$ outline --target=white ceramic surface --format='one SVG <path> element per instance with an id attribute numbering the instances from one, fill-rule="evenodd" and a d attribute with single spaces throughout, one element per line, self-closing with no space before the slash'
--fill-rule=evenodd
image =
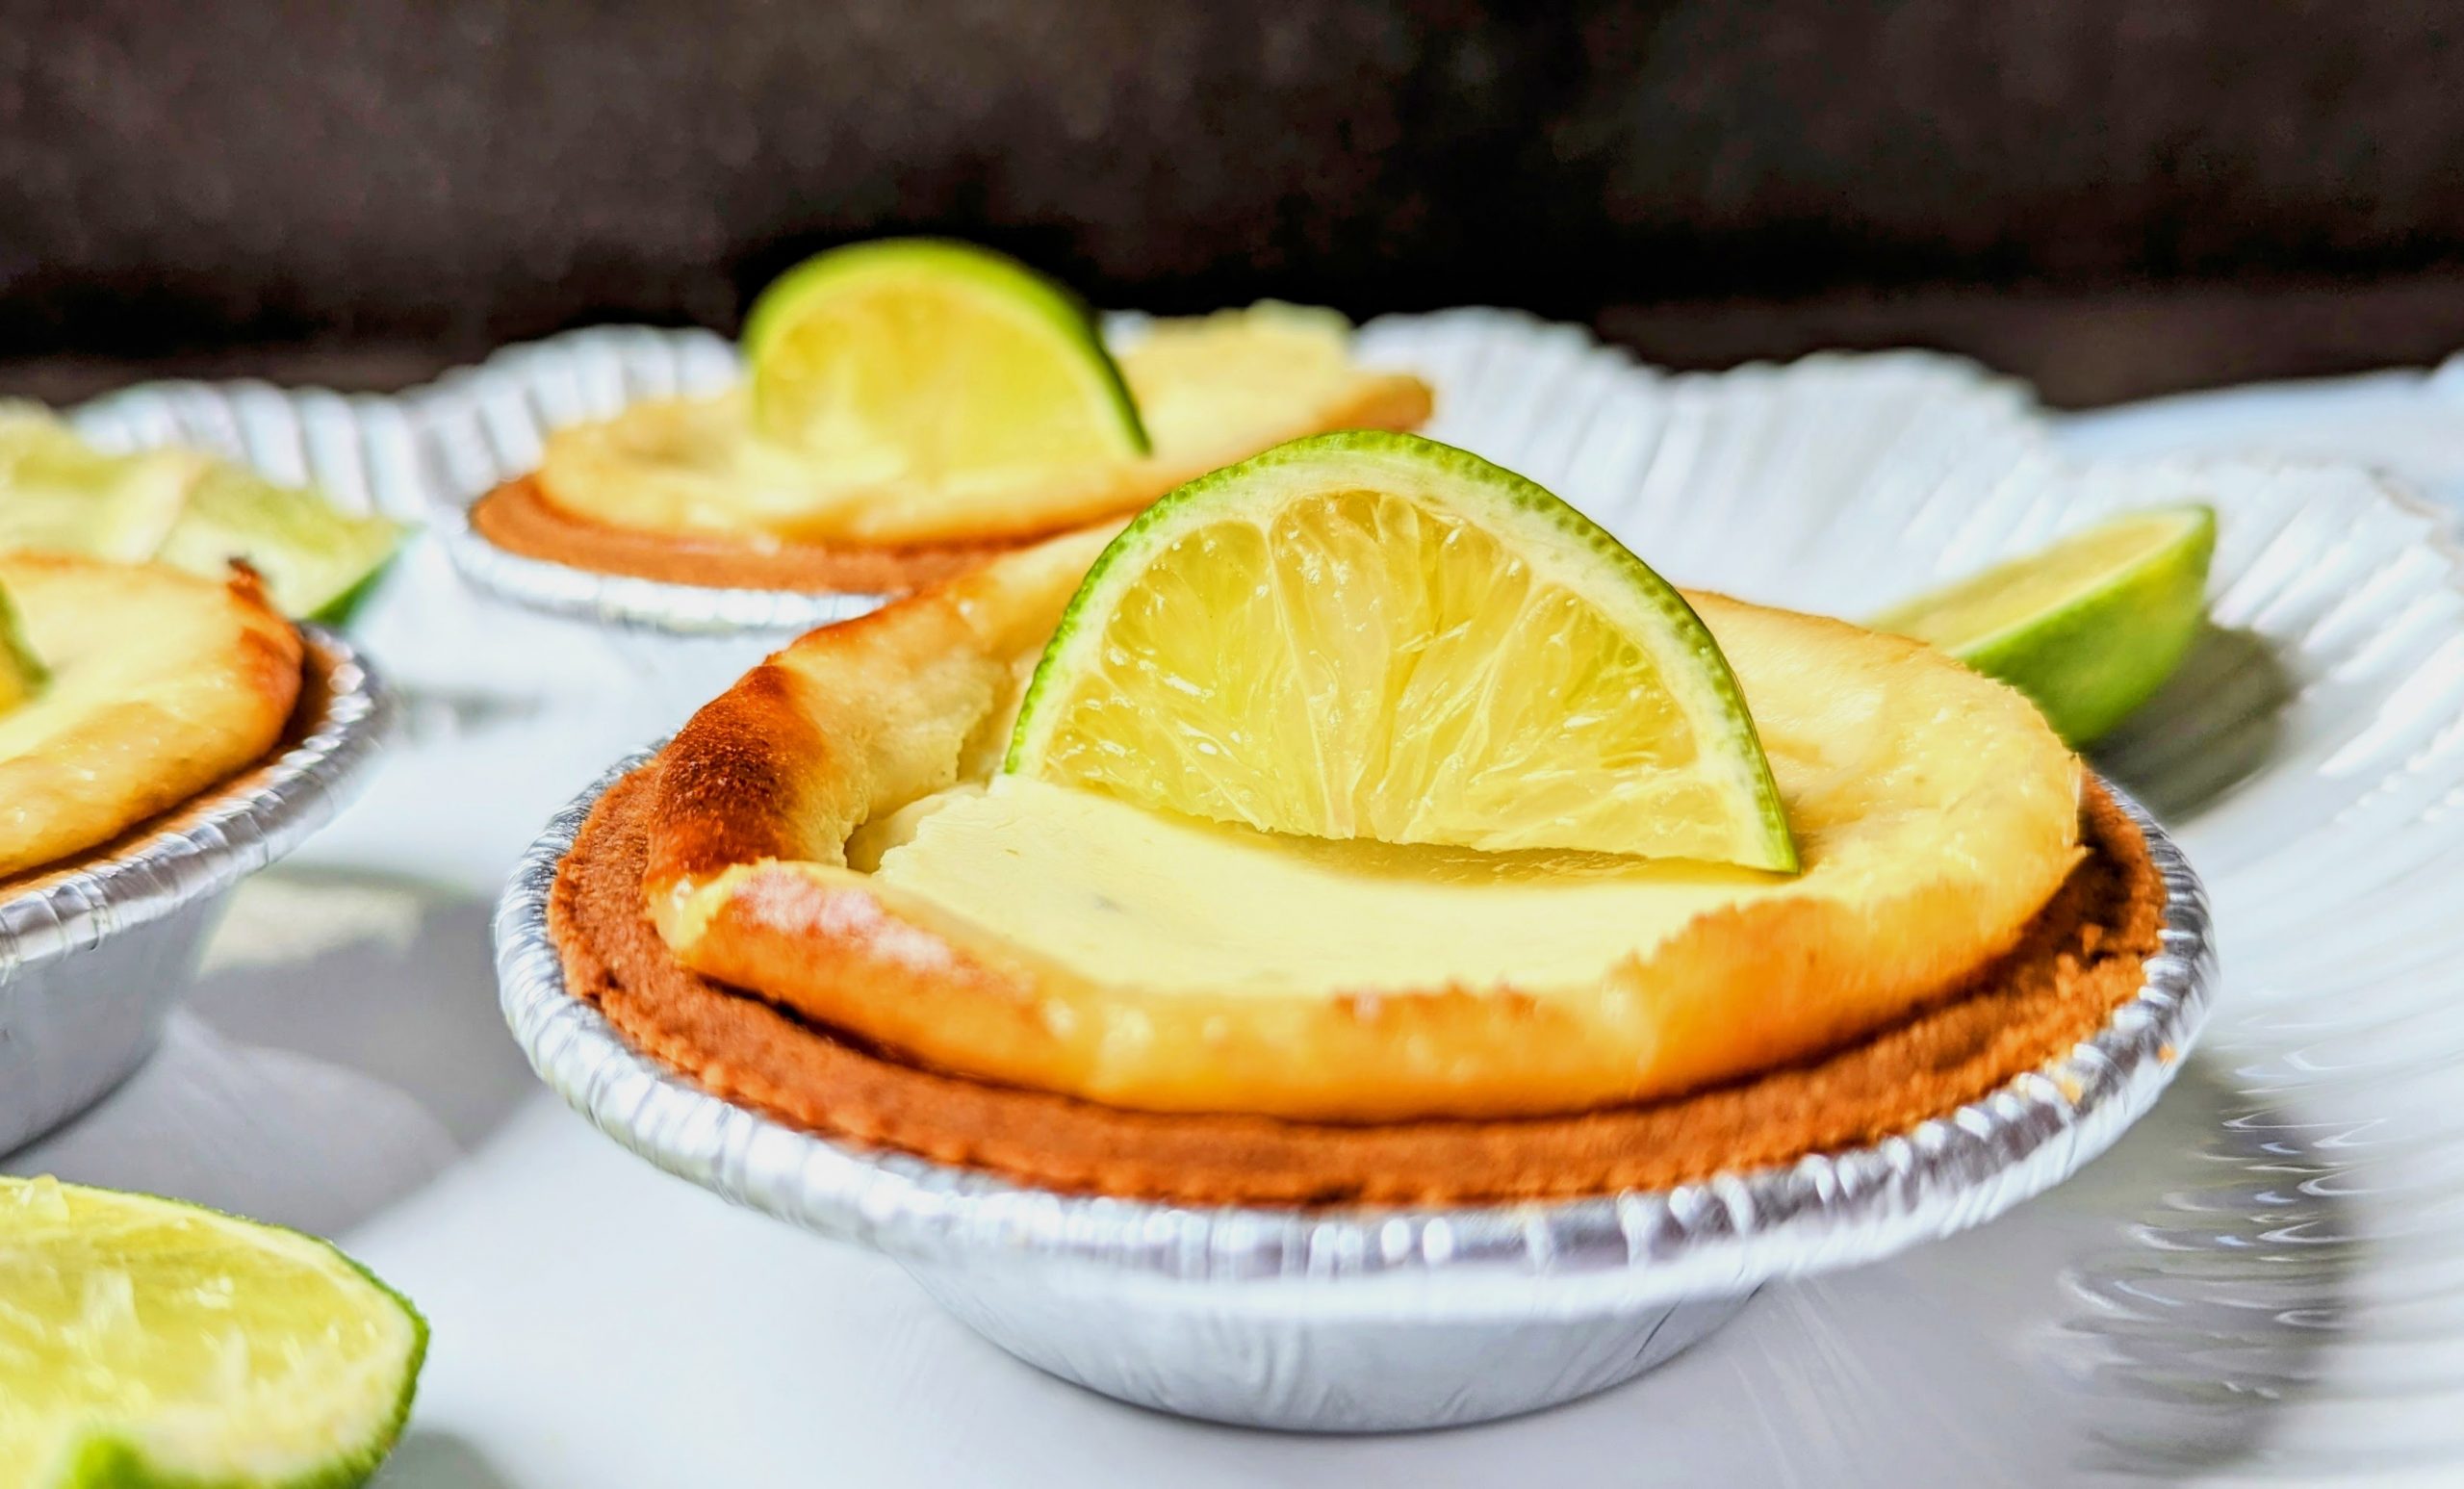
<path id="1" fill-rule="evenodd" d="M 286 867 L 243 886 L 192 1007 L 143 1073 L 80 1123 L 4 1165 L 176 1193 L 328 1230 L 421 1300 L 437 1332 L 419 1408 L 388 1489 L 646 1489 L 690 1483 L 1307 1485 L 1589 1483 L 1852 1486 L 2455 1482 L 2464 1457 L 2464 1169 L 2455 1161 L 2463 1050 L 2454 674 L 2464 626 L 2451 555 L 2424 541 L 2435 524 L 2352 471 L 2242 471 L 2224 482 L 2226 615 L 2273 665 L 2231 669 L 2215 647 L 2169 706 L 2199 714 L 2198 746 L 2107 762 L 2159 806 L 2210 880 L 2228 972 L 2207 1042 L 2156 1112 L 2080 1177 L 1980 1230 L 1858 1271 L 1765 1291 L 1731 1326 L 1638 1385 L 1545 1415 L 1450 1433 L 1333 1441 L 1210 1428 L 1119 1407 L 1024 1368 L 971 1337 L 884 1260 L 810 1238 L 664 1177 L 606 1142 L 536 1085 L 495 1014 L 485 901 L 539 822 L 607 759 L 650 736 L 601 685 L 604 659 L 469 610 L 440 555 L 424 546 L 356 630 L 411 694 L 412 729 L 364 803 Z M 2220 397 L 2039 426 L 2019 395 L 1932 358 L 1879 368 L 1932 407 L 1849 420 L 1850 449 L 1913 423 L 1958 420 L 2021 460 L 2275 445 L 2398 462 L 2454 448 L 2454 400 L 2422 377 Z M 1818 522 L 1867 567 L 1840 603 L 1915 583 L 1957 559 Z M 1652 557 L 1677 578 L 1755 579 L 1710 534 Z M 1816 460 L 1758 532 L 1837 496 Z M 1652 379 L 1705 404 L 1719 379 Z M 1502 330 L 1563 347 L 1571 333 Z"/>

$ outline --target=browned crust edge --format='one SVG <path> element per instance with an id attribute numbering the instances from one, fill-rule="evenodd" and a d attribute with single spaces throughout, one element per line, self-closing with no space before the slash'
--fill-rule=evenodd
<path id="1" fill-rule="evenodd" d="M 602 573 L 690 585 L 822 593 L 900 594 L 936 582 L 1049 534 L 971 543 L 897 547 L 783 543 L 768 546 L 628 529 L 581 518 L 548 501 L 534 476 L 526 475 L 498 486 L 475 502 L 467 515 L 475 532 L 494 546 L 518 555 Z"/>
<path id="2" fill-rule="evenodd" d="M 2089 855 L 2014 951 L 1949 1001 L 1823 1059 L 1681 1098 L 1568 1117 L 1350 1125 L 1224 1115 L 1167 1115 L 1117 1110 L 1061 1095 L 991 1085 L 895 1062 L 681 968 L 643 913 L 641 892 L 651 780 L 636 771 L 602 799 L 560 868 L 548 913 L 571 991 L 598 1006 L 629 1042 L 721 1097 L 803 1130 L 983 1169 L 1039 1188 L 1201 1204 L 1464 1203 L 1654 1189 L 1867 1143 L 1951 1111 L 2067 1052 L 2142 987 L 2143 960 L 2158 949 L 2166 892 L 2140 833 L 2101 789 L 2092 788 L 2082 813 Z"/>

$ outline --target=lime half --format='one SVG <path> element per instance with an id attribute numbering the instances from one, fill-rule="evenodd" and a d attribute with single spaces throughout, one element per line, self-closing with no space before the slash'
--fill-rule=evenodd
<path id="1" fill-rule="evenodd" d="M 1506 850 L 1558 848 L 1694 859 L 1793 871 L 1797 860 L 1771 775 L 1740 691 L 1714 640 L 1680 595 L 1606 533 L 1539 485 L 1461 450 L 1413 435 L 1356 430 L 1297 440 L 1178 488 L 1132 524 L 1096 560 L 1035 672 L 1010 745 L 1009 771 L 1105 792 L 1146 807 L 1278 833 Z"/>
<path id="2" fill-rule="evenodd" d="M 2067 742 L 2081 747 L 2107 733 L 2161 688 L 2182 661 L 2203 622 L 2205 587 L 2216 540 L 2215 515 L 2208 506 L 2187 505 L 2118 516 L 2040 551 L 1895 606 L 1873 619 L 1874 628 L 1924 640 L 2030 696 Z"/>
<path id="3" fill-rule="evenodd" d="M 47 680 L 47 672 L 25 639 L 19 615 L 5 588 L 0 588 L 0 715 L 28 701 Z"/>
<path id="4" fill-rule="evenodd" d="M 0 1179 L 0 1483 L 76 1489 L 336 1489 L 364 1482 L 393 1447 L 406 1416 L 426 1343 L 426 1326 L 411 1306 L 322 1241 L 176 1202 L 34 1179 Z"/>
<path id="5" fill-rule="evenodd" d="M 1005 256 L 966 244 L 935 240 L 884 240 L 834 250 L 808 260 L 774 283 L 752 307 L 743 339 L 756 425 L 767 438 L 834 466 L 889 476 L 941 478 L 972 472 L 1141 456 L 1150 448 L 1132 397 L 1088 312 L 1064 288 Z"/>

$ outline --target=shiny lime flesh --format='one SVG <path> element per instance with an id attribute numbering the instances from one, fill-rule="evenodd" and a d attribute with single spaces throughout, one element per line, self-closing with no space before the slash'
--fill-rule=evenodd
<path id="1" fill-rule="evenodd" d="M 770 440 L 841 468 L 929 479 L 980 471 L 1142 456 L 1150 447 L 1133 399 L 1091 316 L 1065 289 L 1006 256 L 963 244 L 924 238 L 858 244 L 811 258 L 774 283 L 753 306 L 742 340 L 756 427 Z"/>
<path id="2" fill-rule="evenodd" d="M 0 1482 L 61 1489 L 330 1489 L 364 1483 L 394 1446 L 407 1415 L 426 1343 L 426 1326 L 411 1306 L 324 1242 L 187 1204 L 36 1179 L 0 1179 L 0 1464 L 16 1472 Z"/>

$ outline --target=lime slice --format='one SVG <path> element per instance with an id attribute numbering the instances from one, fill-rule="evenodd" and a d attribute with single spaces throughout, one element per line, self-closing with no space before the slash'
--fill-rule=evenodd
<path id="1" fill-rule="evenodd" d="M 287 615 L 339 622 L 398 547 L 405 529 L 386 518 L 343 513 L 310 491 L 279 486 L 242 467 L 218 463 L 205 470 L 191 490 L 185 507 L 155 555 L 158 560 L 195 573 L 218 577 L 235 557 L 246 561 L 260 576 L 274 605 Z"/>
<path id="2" fill-rule="evenodd" d="M 406 1416 L 426 1343 L 426 1325 L 409 1304 L 323 1242 L 190 1205 L 37 1179 L 0 1179 L 0 1465 L 21 1473 L 1 1482 L 94 1489 L 240 1489 L 244 1486 L 331 1489 L 363 1482 L 391 1449 Z"/>
<path id="3" fill-rule="evenodd" d="M 2120 516 L 2040 551 L 1897 605 L 1873 619 L 1874 628 L 1924 640 L 2028 695 L 2066 740 L 2077 748 L 2097 740 L 2158 691 L 2179 665 L 2203 624 L 2205 586 L 2217 536 L 2213 509 L 2191 504 Z"/>
<path id="4" fill-rule="evenodd" d="M 0 715 L 28 701 L 47 680 L 47 672 L 25 638 L 20 618 L 5 588 L 0 588 Z"/>
<path id="5" fill-rule="evenodd" d="M 1504 850 L 1561 848 L 1716 860 L 1787 872 L 1797 860 L 1769 769 L 1736 683 L 1711 636 L 1681 596 L 1611 537 L 1540 486 L 1463 451 L 1413 435 L 1354 431 L 1298 439 L 1177 489 L 1137 520 L 1101 554 L 1067 609 L 1033 678 L 1010 744 L 1009 771 L 1105 792 L 1146 807 L 1278 833 Z"/>
<path id="6" fill-rule="evenodd" d="M 1132 398 L 1090 316 L 1065 290 L 1005 256 L 962 244 L 929 240 L 884 240 L 834 250 L 808 260 L 772 285 L 752 308 L 743 340 L 757 429 L 814 459 L 859 474 L 933 478 L 984 471 L 1142 455 L 1150 448 Z"/>
<path id="7" fill-rule="evenodd" d="M 114 455 L 95 450 L 38 403 L 0 403 L 0 549 L 70 552 L 124 562 L 141 562 L 152 556 L 180 516 L 190 487 L 205 465 L 203 457 L 186 450 L 159 450 L 138 455 Z"/>

